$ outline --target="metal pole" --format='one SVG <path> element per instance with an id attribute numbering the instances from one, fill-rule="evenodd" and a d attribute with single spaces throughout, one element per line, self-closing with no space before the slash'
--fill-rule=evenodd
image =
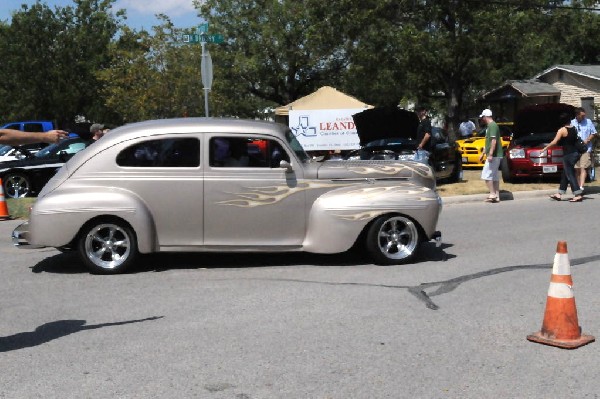
<path id="1" fill-rule="evenodd" d="M 205 116 L 208 117 L 209 117 L 208 97 L 208 91 L 211 89 L 204 88 L 205 109 Z M 204 59 L 205 55 L 205 42 L 203 42 L 201 43 L 202 49 L 202 60 Z"/>

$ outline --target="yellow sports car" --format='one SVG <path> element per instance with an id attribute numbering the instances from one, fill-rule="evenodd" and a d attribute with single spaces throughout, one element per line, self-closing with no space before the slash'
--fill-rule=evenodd
<path id="1" fill-rule="evenodd" d="M 485 144 L 485 129 L 478 132 L 474 132 L 472 136 L 468 138 L 456 140 L 457 147 L 462 157 L 462 167 L 483 167 L 484 165 L 480 160 L 480 155 L 482 154 Z M 512 122 L 499 122 L 498 125 L 500 129 L 502 147 L 506 150 L 512 137 Z"/>

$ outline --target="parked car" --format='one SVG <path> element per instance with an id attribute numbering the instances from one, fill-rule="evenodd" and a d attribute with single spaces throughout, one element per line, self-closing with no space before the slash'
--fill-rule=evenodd
<path id="1" fill-rule="evenodd" d="M 484 167 L 485 157 L 482 163 L 480 157 L 484 150 L 485 146 L 485 128 L 477 132 L 474 132 L 472 136 L 464 139 L 455 140 L 461 155 L 463 168 L 476 167 Z M 511 142 L 513 123 L 511 122 L 498 122 L 501 136 L 501 145 L 506 150 Z"/>
<path id="2" fill-rule="evenodd" d="M 66 161 L 79 151 L 85 148 L 90 142 L 80 138 L 64 139 L 58 143 L 50 145 L 40 150 L 34 154 L 28 153 L 26 157 L 22 159 L 0 163 L 0 178 L 1 178 L 5 195 L 10 198 L 18 198 L 31 196 L 39 192 L 46 183 Z"/>
<path id="3" fill-rule="evenodd" d="M 419 121 L 417 113 L 393 107 L 380 107 L 366 110 L 352 116 L 354 120 L 360 142 L 361 148 L 350 152 L 343 157 L 347 160 L 413 160 L 418 144 L 416 138 Z M 433 150 L 429 159 L 429 164 L 432 168 L 437 181 L 442 182 L 455 182 L 460 181 L 462 174 L 462 163 L 461 156 L 455 144 L 448 142 L 441 129 L 434 127 L 432 131 Z"/>
<path id="4" fill-rule="evenodd" d="M 131 266 L 139 253 L 206 251 L 232 252 L 241 251 L 306 251 L 316 253 L 339 253 L 363 243 L 376 263 L 395 264 L 412 260 L 422 243 L 441 236 L 436 227 L 441 208 L 441 200 L 436 191 L 433 174 L 430 166 L 410 161 L 312 161 L 288 127 L 275 123 L 229 119 L 185 118 L 180 119 L 143 122 L 119 127 L 88 148 L 75 155 L 44 187 L 32 209 L 29 222 L 13 231 L 14 244 L 57 247 L 62 250 L 77 249 L 83 262 L 94 273 L 119 273 Z"/>
<path id="5" fill-rule="evenodd" d="M 7 145 L 0 147 L 0 163 L 8 161 L 18 160 L 26 158 L 34 154 L 43 148 L 47 146 L 47 144 L 41 143 L 36 143 L 34 144 L 30 144 L 18 146 L 13 146 Z"/>
<path id="6" fill-rule="evenodd" d="M 544 146 L 552 141 L 561 125 L 558 117 L 563 113 L 567 113 L 574 117 L 574 107 L 570 105 L 561 103 L 552 103 L 527 107 L 518 112 L 515 118 L 513 137 L 501 163 L 502 178 L 504 182 L 516 182 L 521 179 L 534 178 L 559 178 L 562 172 L 563 150 L 561 146 L 554 146 L 547 150 L 545 156 L 540 156 L 540 151 Z"/>

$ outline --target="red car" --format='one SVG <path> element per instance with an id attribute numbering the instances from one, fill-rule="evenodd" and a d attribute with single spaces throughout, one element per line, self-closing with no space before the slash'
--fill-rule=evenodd
<path id="1" fill-rule="evenodd" d="M 561 126 L 559 118 L 562 113 L 568 113 L 573 119 L 575 114 L 573 106 L 561 103 L 552 103 L 532 106 L 524 108 L 516 115 L 513 133 L 513 139 L 505 152 L 501 165 L 502 178 L 504 182 L 513 183 L 521 179 L 540 178 L 550 178 L 559 179 L 562 172 L 563 154 L 562 146 L 552 146 L 542 158 L 540 155 L 541 149 L 553 140 L 557 131 Z"/>

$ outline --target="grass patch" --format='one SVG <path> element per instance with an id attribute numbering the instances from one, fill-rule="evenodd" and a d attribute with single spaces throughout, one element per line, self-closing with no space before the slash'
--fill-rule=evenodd
<path id="1" fill-rule="evenodd" d="M 15 199 L 9 198 L 6 200 L 9 213 L 10 217 L 14 219 L 29 219 L 29 209 L 33 204 L 37 198 L 23 198 Z"/>

